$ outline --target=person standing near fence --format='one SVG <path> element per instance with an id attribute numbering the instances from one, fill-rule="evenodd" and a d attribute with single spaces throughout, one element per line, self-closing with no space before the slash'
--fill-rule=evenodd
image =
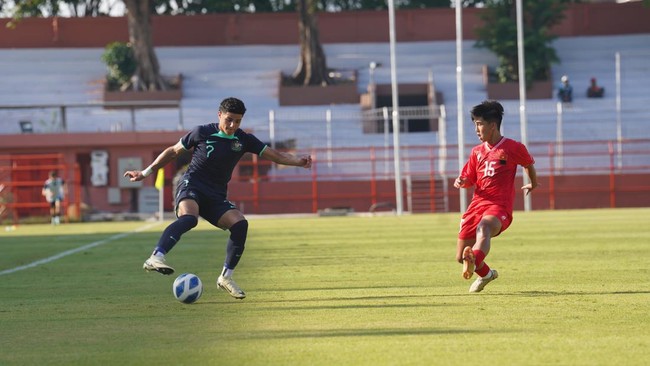
<path id="1" fill-rule="evenodd" d="M 59 177 L 57 171 L 54 170 L 49 173 L 49 178 L 45 182 L 42 189 L 42 194 L 50 206 L 51 225 L 60 225 L 61 206 L 65 193 L 65 181 Z"/>
<path id="2" fill-rule="evenodd" d="M 527 195 L 538 186 L 534 160 L 523 143 L 501 136 L 500 128 L 504 112 L 503 106 L 498 101 L 485 101 L 471 109 L 471 116 L 477 136 L 482 143 L 474 147 L 460 175 L 454 182 L 455 188 L 466 188 L 474 186 L 474 192 L 470 205 L 462 217 L 458 236 L 456 258 L 458 262 L 463 264 L 462 278 L 470 279 L 474 272 L 480 277 L 469 287 L 469 292 L 480 292 L 490 282 L 498 277 L 498 272 L 487 265 L 485 258 L 490 250 L 492 237 L 496 237 L 511 225 L 515 194 L 514 183 L 517 167 L 522 165 L 531 182 L 521 188 Z"/>
<path id="3" fill-rule="evenodd" d="M 247 152 L 253 153 L 279 164 L 311 168 L 312 160 L 310 155 L 297 156 L 276 150 L 266 145 L 253 135 L 245 132 L 239 128 L 246 110 L 244 103 L 237 98 L 226 98 L 221 102 L 218 112 L 218 123 L 212 123 L 195 127 L 181 138 L 179 142 L 167 148 L 143 171 L 126 171 L 123 175 L 133 181 L 140 181 L 176 158 L 185 151 L 192 151 L 192 157 L 186 172 L 181 178 L 177 188 L 175 207 L 177 219 L 164 230 L 152 254 L 144 263 L 143 268 L 148 271 L 155 271 L 165 275 L 174 274 L 174 269 L 166 263 L 165 257 L 179 240 L 183 234 L 197 225 L 199 216 L 203 218 L 216 227 L 230 231 L 230 236 L 227 242 L 225 262 L 216 284 L 235 298 L 243 299 L 246 295 L 231 277 L 244 251 L 248 228 L 248 222 L 236 206 L 227 200 L 227 185 L 240 158 Z"/>

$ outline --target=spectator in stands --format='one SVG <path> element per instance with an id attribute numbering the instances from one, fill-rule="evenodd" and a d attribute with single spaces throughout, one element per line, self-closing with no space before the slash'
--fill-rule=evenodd
<path id="1" fill-rule="evenodd" d="M 65 183 L 63 179 L 59 177 L 57 171 L 54 170 L 49 173 L 49 178 L 46 180 L 42 189 L 42 194 L 50 205 L 51 224 L 56 225 L 60 224 L 61 206 L 61 202 L 63 201 L 65 192 Z"/>
<path id="2" fill-rule="evenodd" d="M 191 158 L 188 169 L 179 182 L 176 195 L 176 211 L 177 219 L 164 230 L 152 254 L 144 263 L 143 268 L 148 271 L 154 271 L 167 275 L 174 273 L 174 269 L 165 263 L 165 256 L 180 239 L 182 235 L 197 225 L 199 215 L 216 227 L 230 231 L 230 236 L 226 246 L 226 259 L 220 275 L 217 280 L 217 286 L 229 293 L 233 298 L 242 299 L 246 296 L 232 278 L 232 274 L 244 251 L 248 228 L 248 222 L 236 206 L 227 200 L 227 185 L 237 163 L 245 153 L 250 152 L 279 164 L 311 168 L 312 161 L 309 155 L 298 156 L 276 150 L 263 143 L 256 137 L 243 131 L 240 127 L 246 108 L 241 100 L 234 98 L 226 98 L 221 103 L 217 114 L 219 122 L 196 126 L 186 134 L 175 144 L 167 148 L 143 171 L 133 170 L 123 173 L 132 181 L 140 181 L 187 151 L 191 151 Z"/>
<path id="3" fill-rule="evenodd" d="M 587 97 L 590 98 L 602 98 L 604 95 L 604 88 L 597 85 L 597 83 L 596 78 L 591 77 L 590 85 L 587 90 Z"/>
<path id="4" fill-rule="evenodd" d="M 567 75 L 563 75 L 561 78 L 561 85 L 558 91 L 558 98 L 561 102 L 568 103 L 572 102 L 572 87 L 569 82 L 569 79 Z"/>

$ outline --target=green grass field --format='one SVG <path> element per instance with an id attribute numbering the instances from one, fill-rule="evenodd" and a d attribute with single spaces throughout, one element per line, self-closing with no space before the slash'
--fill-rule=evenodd
<path id="1" fill-rule="evenodd" d="M 393 217 L 251 218 L 246 252 L 234 277 L 249 296 L 240 302 L 219 291 L 214 283 L 223 262 L 227 234 L 204 223 L 185 235 L 167 259 L 178 272 L 195 272 L 204 282 L 204 294 L 195 305 L 177 303 L 170 290 L 175 277 L 143 272 L 141 267 L 165 225 L 160 224 L 139 232 L 131 232 L 148 224 L 144 222 L 21 226 L 13 231 L 0 231 L 0 365 L 474 365 L 650 365 L 650 273 L 648 266 L 650 239 L 650 209 L 517 212 L 511 229 L 495 239 L 487 262 L 501 274 L 481 294 L 468 294 L 469 281 L 461 279 L 461 267 L 454 259 L 459 214 L 417 215 Z M 86 249 L 15 273 L 8 270 L 90 244 Z"/>

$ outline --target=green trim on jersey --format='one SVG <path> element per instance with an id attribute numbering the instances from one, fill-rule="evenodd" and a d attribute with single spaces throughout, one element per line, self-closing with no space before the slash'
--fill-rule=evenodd
<path id="1" fill-rule="evenodd" d="M 188 151 L 189 149 L 184 145 L 182 141 L 182 136 L 181 139 L 179 141 L 181 144 L 184 150 Z"/>
<path id="2" fill-rule="evenodd" d="M 263 154 L 266 149 L 267 149 L 268 145 L 265 145 L 263 149 L 260 151 L 259 155 L 261 158 Z"/>
<path id="3" fill-rule="evenodd" d="M 220 130 L 219 132 L 211 134 L 210 136 L 214 136 L 228 139 L 239 140 L 239 138 L 233 134 L 234 135 L 229 135 Z"/>

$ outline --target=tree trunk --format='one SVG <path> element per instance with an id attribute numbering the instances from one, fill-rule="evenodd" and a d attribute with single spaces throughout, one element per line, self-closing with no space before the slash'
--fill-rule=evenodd
<path id="1" fill-rule="evenodd" d="M 331 84 L 331 80 L 328 74 L 325 55 L 319 39 L 319 31 L 318 31 L 316 0 L 297 0 L 296 5 L 299 16 L 299 20 L 300 58 L 298 65 L 292 76 L 295 83 L 305 85 L 326 85 Z"/>
<path id="2" fill-rule="evenodd" d="M 151 0 L 124 0 L 127 10 L 127 15 L 129 34 L 129 41 L 132 46 L 137 64 L 137 69 L 131 81 L 129 89 L 136 90 L 166 90 L 168 87 L 167 83 L 159 72 L 159 63 L 153 47 L 151 32 L 150 16 L 151 14 Z"/>

